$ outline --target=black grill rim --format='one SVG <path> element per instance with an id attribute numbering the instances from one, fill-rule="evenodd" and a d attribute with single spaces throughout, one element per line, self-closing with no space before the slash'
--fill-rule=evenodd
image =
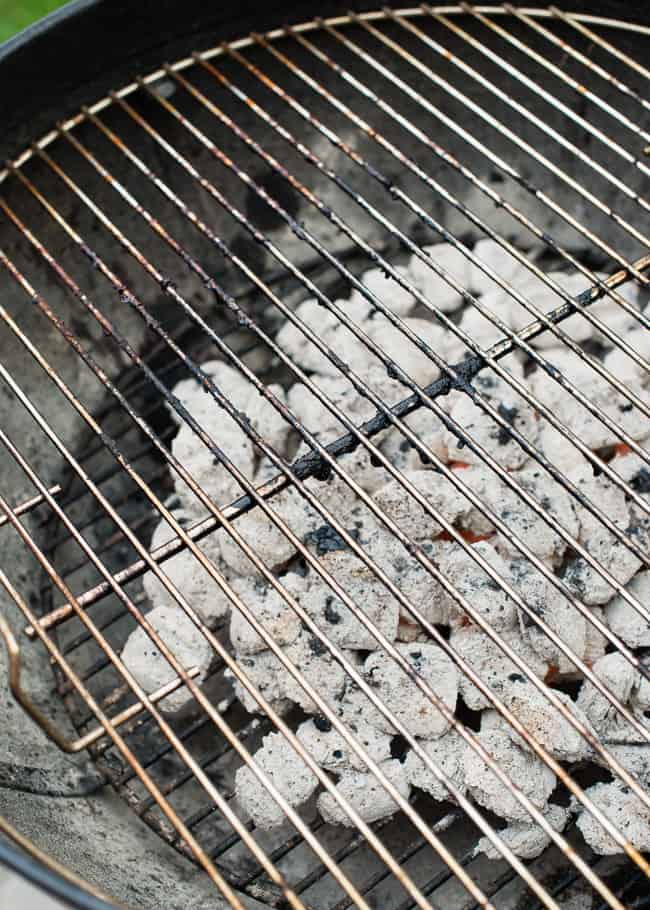
<path id="1" fill-rule="evenodd" d="M 24 853 L 18 848 L 8 842 L 0 841 L 0 864 L 16 873 L 36 887 L 67 906 L 80 910 L 115 910 L 115 906 L 88 893 L 79 886 L 68 881 L 60 874 L 48 868 L 35 859 Z"/>

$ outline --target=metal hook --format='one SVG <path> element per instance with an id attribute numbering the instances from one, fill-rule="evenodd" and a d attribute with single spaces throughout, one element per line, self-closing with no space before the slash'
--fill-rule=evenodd
<path id="1" fill-rule="evenodd" d="M 4 640 L 9 661 L 8 672 L 10 689 L 14 697 L 23 709 L 51 740 L 65 753 L 74 754 L 82 751 L 105 735 L 107 731 L 101 725 L 72 742 L 65 738 L 54 725 L 33 702 L 25 692 L 21 684 L 21 670 L 20 647 L 6 619 L 0 614 L 0 633 Z M 111 725 L 116 728 L 122 725 L 142 711 L 145 707 L 142 702 L 138 701 L 110 719 Z M 183 685 L 183 680 L 178 676 L 148 696 L 153 704 L 160 701 Z M 195 666 L 188 669 L 187 673 L 190 678 L 195 678 L 201 671 Z"/>
<path id="2" fill-rule="evenodd" d="M 10 689 L 15 699 L 25 711 L 52 741 L 64 752 L 71 753 L 75 751 L 74 744 L 61 735 L 54 725 L 36 706 L 26 694 L 21 685 L 21 670 L 20 649 L 17 641 L 6 619 L 0 614 L 0 632 L 4 640 L 9 662 L 8 671 Z"/>

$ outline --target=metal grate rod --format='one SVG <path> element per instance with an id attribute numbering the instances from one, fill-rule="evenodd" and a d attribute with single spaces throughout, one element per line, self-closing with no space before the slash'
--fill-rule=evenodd
<path id="1" fill-rule="evenodd" d="M 13 509 L 15 515 L 20 516 L 28 513 L 37 508 L 45 502 L 44 496 L 40 494 L 20 504 Z M 48 491 L 51 496 L 57 496 L 61 491 L 61 486 L 57 484 L 50 487 Z M 0 515 L 0 528 L 8 522 L 8 518 L 4 515 Z"/>

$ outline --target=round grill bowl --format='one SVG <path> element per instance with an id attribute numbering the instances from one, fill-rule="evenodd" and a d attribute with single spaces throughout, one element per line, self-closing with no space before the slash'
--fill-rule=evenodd
<path id="1" fill-rule="evenodd" d="M 634 262 L 647 253 L 638 237 L 648 216 L 635 199 L 648 180 L 634 162 L 644 151 L 625 136 L 627 159 L 583 129 L 581 117 L 622 143 L 610 116 L 590 108 L 583 94 L 552 78 L 540 63 L 508 47 L 513 61 L 563 105 L 508 82 L 514 103 L 524 102 L 531 118 L 520 118 L 489 90 L 408 32 L 385 12 L 363 19 L 436 70 L 437 85 L 348 16 L 377 9 L 373 4 L 223 4 L 76 2 L 0 48 L 0 158 L 11 161 L 1 179 L 0 250 L 29 285 L 2 269 L 0 362 L 67 449 L 77 456 L 147 547 L 151 534 L 136 488 L 97 439 L 17 338 L 9 318 L 111 437 L 164 500 L 171 490 L 162 462 L 40 307 L 30 305 L 29 287 L 35 290 L 165 441 L 174 429 L 157 389 L 138 381 L 136 370 L 28 239 L 27 229 L 170 388 L 184 374 L 124 295 L 126 288 L 201 362 L 216 350 L 201 331 L 192 330 L 159 284 L 126 253 L 121 237 L 145 254 L 252 370 L 265 377 L 277 366 L 254 345 L 255 336 L 216 304 L 216 296 L 73 144 L 79 141 L 258 323 L 271 333 L 281 324 L 250 276 L 260 275 L 291 308 L 307 296 L 303 288 L 246 229 L 140 126 L 143 118 L 197 173 L 208 174 L 236 210 L 333 298 L 348 286 L 337 269 L 301 239 L 298 225 L 357 275 L 369 259 L 228 125 L 178 84 L 171 99 L 178 110 L 295 220 L 284 220 L 157 101 L 175 81 L 163 66 L 192 81 L 233 123 L 343 218 L 367 245 L 400 263 L 404 245 L 284 140 L 270 121 L 285 123 L 333 172 L 416 244 L 433 242 L 434 233 L 367 171 L 332 143 L 221 47 L 228 42 L 409 197 L 417 200 L 441 227 L 472 245 L 482 232 L 462 211 L 462 205 L 522 249 L 531 247 L 531 233 L 454 167 L 456 161 L 524 213 L 552 254 L 549 238 L 589 268 L 616 271 L 616 256 Z M 0 751 L 0 814 L 8 840 L 0 842 L 0 859 L 73 906 L 207 910 L 227 903 L 138 785 L 123 783 L 128 767 L 109 753 L 66 755 L 31 721 L 4 686 Z M 27 544 L 12 528 L 0 527 L 0 567 L 13 590 L 0 586 L 0 611 L 20 645 L 21 687 L 54 733 L 70 743 L 93 727 L 60 668 L 54 671 L 45 648 L 22 634 L 27 624 L 18 600 L 40 617 L 62 602 Z M 621 56 L 646 62 L 650 48 L 650 11 L 621 2 L 571 3 L 570 10 L 620 50 L 615 59 L 545 10 L 528 10 L 533 21 L 574 42 L 621 80 L 640 88 L 644 79 Z M 69 517 L 80 526 L 92 504 L 42 428 L 4 381 L 0 389 L 0 426 L 47 488 L 60 483 Z M 224 819 L 202 834 L 206 851 L 219 849 L 215 863 L 244 907 L 288 906 L 281 888 L 261 874 L 237 837 L 224 848 Z M 343 893 L 330 874 L 316 874 L 318 859 L 290 833 L 276 842 L 260 838 L 293 883 L 302 881 L 304 906 L 318 910 L 338 909 Z M 80 564 L 68 581 L 76 595 L 90 589 L 100 577 L 65 537 L 63 524 L 42 506 L 24 516 L 22 526 L 58 569 Z M 337 44 L 313 16 L 324 17 L 412 90 L 411 96 L 339 44 L 337 60 L 372 90 L 365 97 L 281 28 L 308 23 L 298 33 L 335 56 Z M 334 840 L 327 847 L 358 887 L 373 874 L 379 876 L 368 897 L 370 907 L 410 907 L 395 876 L 381 878 L 367 848 Z M 506 864 L 476 863 L 469 872 L 500 908 L 539 906 Z M 93 668 L 102 652 L 73 644 L 81 626 L 64 626 L 50 633 L 101 702 L 116 689 L 118 679 Z M 249 267 L 245 274 L 180 211 L 91 120 L 95 116 L 134 153 Z M 492 19 L 576 79 L 581 64 L 501 7 L 492 7 Z M 422 886 L 443 866 L 431 851 L 411 849 L 421 873 L 409 866 L 412 831 L 399 816 L 381 834 Z M 165 738 L 136 726 L 130 746 L 163 787 L 178 779 L 182 765 L 169 754 L 156 758 Z M 428 13 L 413 9 L 405 17 L 480 70 L 479 52 Z M 0 464 L 0 494 L 14 507 L 35 497 L 35 488 L 18 459 L 5 457 Z M 569 894 L 572 866 L 551 848 L 531 873 L 552 893 Z M 88 540 L 115 573 L 131 563 L 135 550 L 111 544 L 114 526 L 97 521 Z M 473 907 L 466 891 L 449 876 L 428 894 L 433 906 Z M 448 5 L 441 12 L 495 49 L 505 45 L 468 11 Z M 198 52 L 243 91 L 263 100 L 266 122 L 191 56 Z M 408 156 L 408 167 L 331 104 L 327 91 Z M 260 34 L 319 80 L 321 95 L 249 35 Z M 476 839 L 476 829 L 463 822 L 440 835 L 457 857 Z M 391 112 L 397 110 L 447 152 L 448 162 L 408 134 Z M 634 108 L 613 84 L 600 81 L 599 95 L 626 115 Z M 176 798 L 175 811 L 187 817 L 207 804 L 185 789 Z M 627 882 L 617 859 L 598 868 L 615 890 Z M 207 762 L 215 743 L 205 730 L 192 741 L 198 760 Z M 418 170 L 432 175 L 460 205 L 453 206 L 421 182 Z M 250 719 L 236 709 L 229 722 L 255 745 L 261 733 L 247 730 Z M 559 145 L 557 135 L 598 160 L 597 172 Z M 77 238 L 87 243 L 117 279 L 108 283 Z M 132 625 L 113 623 L 106 637 L 119 648 Z M 227 793 L 232 768 L 225 762 L 211 772 Z M 99 625 L 112 619 L 115 600 L 93 608 Z M 519 144 L 477 113 L 513 126 Z M 447 116 L 447 124 L 422 109 L 413 92 Z M 545 203 L 533 186 L 575 218 L 573 224 Z M 228 687 L 216 672 L 212 697 L 222 699 Z M 0 655 L 0 679 L 9 679 L 9 653 Z M 470 105 L 444 91 L 443 82 L 463 92 Z M 107 231 L 101 213 L 119 227 L 119 237 Z M 189 714 L 177 721 L 182 732 L 197 721 Z M 518 171 L 519 181 L 502 172 L 499 160 Z M 554 161 L 562 173 L 544 168 L 539 156 Z M 428 825 L 440 819 L 424 807 Z M 583 188 L 600 201 L 591 207 Z"/>

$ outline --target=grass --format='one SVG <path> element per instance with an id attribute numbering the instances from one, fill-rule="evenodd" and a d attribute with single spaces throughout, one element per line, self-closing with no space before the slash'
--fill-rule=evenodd
<path id="1" fill-rule="evenodd" d="M 7 39 L 34 21 L 63 5 L 62 0 L 23 0 L 23 2 L 16 2 L 16 0 L 0 0 L 0 42 Z"/>

